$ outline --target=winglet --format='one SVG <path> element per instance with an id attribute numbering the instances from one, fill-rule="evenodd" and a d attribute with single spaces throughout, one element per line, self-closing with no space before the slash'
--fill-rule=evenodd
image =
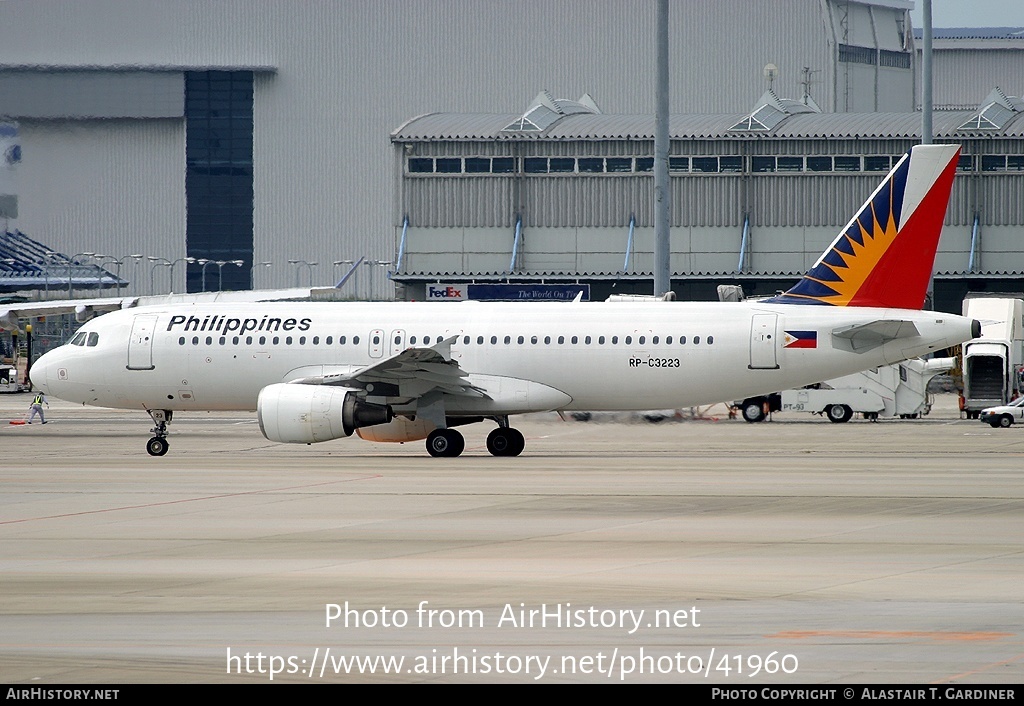
<path id="1" fill-rule="evenodd" d="M 775 303 L 920 309 L 924 302 L 960 151 L 960 145 L 918 145 L 907 152 L 814 265 L 793 288 L 781 295 L 765 301 Z"/>

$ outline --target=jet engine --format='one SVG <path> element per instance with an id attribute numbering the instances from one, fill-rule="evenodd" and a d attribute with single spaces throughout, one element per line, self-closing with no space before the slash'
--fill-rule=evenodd
<path id="1" fill-rule="evenodd" d="M 396 417 L 387 424 L 376 425 L 370 428 L 358 429 L 356 434 L 361 438 L 369 441 L 398 443 L 425 439 L 436 428 L 435 424 L 422 418 L 418 418 L 411 420 L 404 417 Z"/>
<path id="2" fill-rule="evenodd" d="M 388 405 L 368 403 L 359 398 L 359 391 L 349 388 L 313 385 L 277 383 L 263 388 L 258 396 L 257 413 L 260 429 L 268 440 L 285 443 L 314 443 L 350 436 L 356 429 L 388 423 L 394 418 L 391 409 Z"/>

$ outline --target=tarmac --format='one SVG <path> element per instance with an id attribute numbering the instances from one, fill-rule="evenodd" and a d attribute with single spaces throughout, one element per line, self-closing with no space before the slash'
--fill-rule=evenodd
<path id="1" fill-rule="evenodd" d="M 458 459 L 431 459 L 420 442 L 388 446 L 351 438 L 311 446 L 274 444 L 261 437 L 254 414 L 194 413 L 174 419 L 168 456 L 153 459 L 144 452 L 151 422 L 143 412 L 87 408 L 52 400 L 46 424 L 19 425 L 31 395 L 0 395 L 0 682 L 8 685 L 293 682 L 710 683 L 742 688 L 765 684 L 1024 684 L 1024 473 L 1024 428 L 997 429 L 958 417 L 955 395 L 941 395 L 926 419 L 835 424 L 808 414 L 786 413 L 758 425 L 728 419 L 723 405 L 698 418 L 657 422 L 598 415 L 589 423 L 536 414 L 518 422 L 528 444 L 519 458 L 493 458 L 483 448 L 490 423 L 463 427 L 467 451 Z"/>

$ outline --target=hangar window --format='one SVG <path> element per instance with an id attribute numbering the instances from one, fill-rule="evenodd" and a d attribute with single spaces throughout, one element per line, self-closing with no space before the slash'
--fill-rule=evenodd
<path id="1" fill-rule="evenodd" d="M 887 156 L 864 156 L 864 171 L 869 172 L 885 172 L 889 170 L 890 166 L 890 158 Z"/>
<path id="2" fill-rule="evenodd" d="M 573 173 L 575 170 L 575 158 L 550 158 L 549 163 L 549 172 L 554 173 Z"/>
<path id="3" fill-rule="evenodd" d="M 883 67 L 887 67 L 905 69 L 911 68 L 911 61 L 910 54 L 906 52 L 900 52 L 888 50 L 879 50 L 879 65 Z"/>
<path id="4" fill-rule="evenodd" d="M 601 158 L 581 158 L 577 160 L 578 164 L 578 171 L 581 173 L 601 173 L 604 169 L 604 160 Z"/>
<path id="5" fill-rule="evenodd" d="M 653 171 L 654 161 L 654 157 L 638 157 L 635 161 L 635 170 L 638 172 L 649 172 Z"/>
<path id="6" fill-rule="evenodd" d="M 532 157 L 524 158 L 524 173 L 548 173 L 548 158 Z"/>
<path id="7" fill-rule="evenodd" d="M 434 163 L 432 158 L 410 158 L 408 161 L 408 171 L 411 173 L 432 173 L 434 170 Z"/>
<path id="8" fill-rule="evenodd" d="M 611 157 L 606 159 L 606 168 L 607 172 L 630 172 L 632 169 L 632 158 L 626 158 L 617 157 L 613 158 Z"/>
<path id="9" fill-rule="evenodd" d="M 817 172 L 828 172 L 832 171 L 832 158 L 825 156 L 809 156 L 806 160 L 806 166 L 808 171 Z"/>
<path id="10" fill-rule="evenodd" d="M 1024 171 L 1024 155 L 1009 155 L 1007 158 L 1007 171 Z"/>
<path id="11" fill-rule="evenodd" d="M 516 159 L 512 157 L 506 157 L 496 158 L 498 157 L 491 159 L 491 169 L 492 173 L 514 173 L 516 170 Z"/>
<path id="12" fill-rule="evenodd" d="M 777 171 L 782 172 L 798 172 L 803 171 L 803 157 L 777 157 Z"/>
<path id="13" fill-rule="evenodd" d="M 669 156 L 669 170 L 679 172 L 689 172 L 689 157 L 673 157 Z"/>
<path id="14" fill-rule="evenodd" d="M 957 171 L 962 172 L 969 172 L 973 171 L 974 165 L 974 160 L 972 155 L 961 155 L 957 165 Z"/>
<path id="15" fill-rule="evenodd" d="M 719 170 L 719 163 L 717 157 L 692 157 L 692 171 L 702 173 L 717 173 Z"/>
<path id="16" fill-rule="evenodd" d="M 841 44 L 838 46 L 840 62 L 857 63 L 872 65 L 876 64 L 876 50 L 872 48 Z"/>
<path id="17" fill-rule="evenodd" d="M 981 171 L 1007 171 L 1007 159 L 1005 155 L 981 155 Z"/>
<path id="18" fill-rule="evenodd" d="M 465 160 L 465 173 L 489 173 L 491 170 L 491 158 L 467 157 Z"/>
<path id="19" fill-rule="evenodd" d="M 738 156 L 723 156 L 719 158 L 719 171 L 724 172 L 729 172 L 733 173 L 742 171 L 742 157 Z"/>
<path id="20" fill-rule="evenodd" d="M 860 157 L 850 156 L 837 156 L 834 161 L 835 167 L 835 171 L 849 172 L 861 170 Z"/>
<path id="21" fill-rule="evenodd" d="M 754 156 L 752 159 L 752 172 L 757 173 L 761 173 L 774 172 L 776 169 L 776 158 L 769 156 Z"/>
<path id="22" fill-rule="evenodd" d="M 461 173 L 462 169 L 462 160 L 459 158 L 439 158 L 435 160 L 435 171 L 438 173 Z"/>

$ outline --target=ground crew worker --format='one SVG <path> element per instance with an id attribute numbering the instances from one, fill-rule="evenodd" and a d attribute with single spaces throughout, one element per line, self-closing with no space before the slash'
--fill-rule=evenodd
<path id="1" fill-rule="evenodd" d="M 30 405 L 30 415 L 27 423 L 32 425 L 32 421 L 35 417 L 38 414 L 43 425 L 47 423 L 42 408 L 44 403 L 47 407 L 50 407 L 42 391 L 35 394 Z"/>

